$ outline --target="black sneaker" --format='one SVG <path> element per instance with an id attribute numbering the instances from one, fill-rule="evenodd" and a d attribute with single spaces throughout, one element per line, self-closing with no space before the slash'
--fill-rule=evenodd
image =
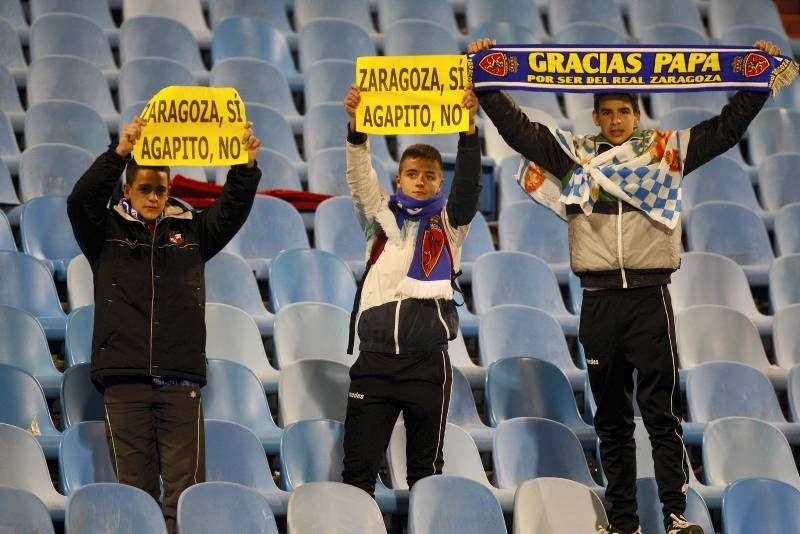
<path id="1" fill-rule="evenodd" d="M 698 525 L 690 522 L 682 515 L 677 515 L 672 513 L 667 520 L 666 525 L 667 534 L 704 534 L 703 529 Z"/>
<path id="2" fill-rule="evenodd" d="M 597 534 L 628 534 L 610 524 L 606 527 L 599 527 Z M 638 528 L 629 534 L 642 534 L 642 530 L 641 527 L 636 527 Z"/>

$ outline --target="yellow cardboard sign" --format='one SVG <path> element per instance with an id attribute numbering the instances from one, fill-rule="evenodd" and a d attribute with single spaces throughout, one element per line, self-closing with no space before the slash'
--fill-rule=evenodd
<path id="1" fill-rule="evenodd" d="M 361 132 L 387 135 L 396 134 L 423 134 L 460 132 L 469 130 L 469 112 L 460 106 L 464 88 L 469 83 L 468 58 L 463 55 L 430 55 L 426 56 L 388 56 L 358 57 L 356 65 L 356 84 L 361 88 L 361 100 L 355 114 L 357 130 Z"/>
<path id="2" fill-rule="evenodd" d="M 140 165 L 217 165 L 224 166 L 247 163 L 248 155 L 241 143 L 246 116 L 244 103 L 235 88 L 224 88 L 184 86 L 170 86 L 159 91 L 147 104 L 140 115 L 146 122 L 139 139 L 134 146 L 134 157 Z"/>

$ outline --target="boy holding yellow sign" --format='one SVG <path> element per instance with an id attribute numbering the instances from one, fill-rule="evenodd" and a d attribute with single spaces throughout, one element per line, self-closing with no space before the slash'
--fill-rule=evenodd
<path id="1" fill-rule="evenodd" d="M 140 139 L 145 122 L 139 117 L 122 129 L 119 141 L 97 159 L 76 184 L 68 200 L 68 213 L 77 242 L 91 265 L 94 277 L 95 306 L 92 351 L 92 380 L 104 394 L 106 434 L 112 463 L 119 482 L 141 488 L 159 501 L 161 477 L 165 493 L 162 505 L 169 533 L 174 531 L 178 498 L 184 489 L 204 480 L 204 438 L 200 388 L 206 383 L 204 263 L 221 250 L 240 228 L 249 214 L 261 174 L 255 163 L 261 143 L 253 134 L 251 123 L 246 123 L 240 140 L 247 153 L 247 163 L 232 166 L 221 198 L 199 214 L 169 198 L 169 166 L 140 166 L 131 158 L 134 147 Z M 125 173 L 124 197 L 109 209 L 107 203 L 124 169 Z"/>
<path id="2" fill-rule="evenodd" d="M 453 295 L 463 243 L 477 209 L 481 185 L 480 147 L 474 117 L 478 107 L 477 97 L 467 88 L 460 103 L 469 113 L 468 131 L 460 134 L 454 179 L 447 200 L 441 194 L 443 167 L 440 153 L 430 145 L 419 144 L 408 147 L 401 156 L 395 194 L 382 189 L 371 163 L 369 142 L 366 135 L 356 130 L 356 110 L 362 102 L 360 89 L 355 84 L 343 101 L 350 118 L 347 140 L 347 178 L 357 216 L 365 234 L 367 267 L 359 285 L 351 317 L 351 348 L 356 318 L 360 343 L 360 354 L 350 371 L 351 380 L 345 424 L 343 481 L 373 494 L 377 476 L 397 418 L 403 411 L 407 441 L 407 480 L 410 487 L 421 477 L 441 473 L 443 464 L 442 449 L 453 373 L 447 351 L 448 340 L 456 338 L 459 326 Z"/>

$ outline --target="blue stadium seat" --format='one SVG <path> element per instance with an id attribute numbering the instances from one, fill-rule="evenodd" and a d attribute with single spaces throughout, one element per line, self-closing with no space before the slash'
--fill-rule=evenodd
<path id="1" fill-rule="evenodd" d="M 546 36 L 538 14 L 533 10 L 524 9 L 527 12 L 533 12 L 538 22 L 539 27 L 536 31 L 532 30 L 535 26 L 524 26 L 520 24 L 507 21 L 487 20 L 471 30 L 467 37 L 467 43 L 482 38 L 489 38 L 495 40 L 498 44 L 507 43 L 523 43 L 536 44 L 541 42 Z M 520 12 L 516 13 L 520 15 L 524 14 Z"/>
<path id="2" fill-rule="evenodd" d="M 62 445 L 59 452 L 59 489 L 66 495 L 70 495 L 79 489 L 90 484 L 101 483 L 111 483 L 117 481 L 108 446 L 104 420 L 94 420 L 92 421 L 77 422 L 65 430 L 62 440 Z"/>
<path id="3" fill-rule="evenodd" d="M 189 69 L 197 80 L 204 85 L 208 80 L 208 72 L 203 63 L 197 43 L 191 31 L 182 23 L 174 19 L 166 17 L 153 15 L 140 15 L 132 18 L 126 18 L 120 28 L 120 62 L 123 64 L 134 59 L 146 57 L 160 57 L 170 59 L 180 63 Z"/>
<path id="4" fill-rule="evenodd" d="M 212 43 L 211 54 L 213 64 L 229 58 L 241 57 L 258 59 L 270 62 L 282 72 L 293 91 L 301 90 L 303 86 L 303 78 L 295 66 L 290 49 L 290 44 L 297 41 L 296 33 L 286 33 L 290 31 L 287 24 L 286 28 L 276 26 L 262 17 L 244 16 L 247 11 L 237 11 L 235 16 L 229 17 L 216 24 Z M 237 0 L 233 3 L 246 3 L 249 10 L 259 3 Z M 230 4 L 230 0 L 215 1 L 214 4 Z M 280 0 L 265 0 L 269 3 L 278 3 Z M 282 5 L 283 18 L 287 17 Z M 291 39 L 291 43 L 287 39 Z"/>
<path id="5" fill-rule="evenodd" d="M 275 345 L 275 361 L 279 369 L 303 359 L 325 359 L 350 365 L 355 361 L 355 356 L 346 355 L 350 317 L 350 311 L 338 306 L 322 302 L 297 302 L 283 305 L 276 315 L 273 338 Z"/>
<path id="6" fill-rule="evenodd" d="M 18 174 L 20 167 L 20 153 L 11 122 L 4 112 L 0 111 L 0 160 L 12 174 Z"/>
<path id="7" fill-rule="evenodd" d="M 161 89 L 170 86 L 193 86 L 197 84 L 196 79 L 188 68 L 180 63 L 166 58 L 148 57 L 142 57 L 127 62 L 121 65 L 118 82 L 119 92 L 119 101 L 120 109 L 126 109 L 129 105 L 143 101 L 148 101 Z"/>
<path id="8" fill-rule="evenodd" d="M 574 391 L 583 391 L 586 372 L 576 367 L 572 360 L 562 329 L 554 318 L 542 310 L 522 305 L 501 305 L 492 308 L 480 315 L 479 339 L 481 365 L 487 367 L 501 359 L 519 357 L 533 357 L 547 361 L 559 367 L 567 377 Z"/>
<path id="9" fill-rule="evenodd" d="M 281 0 L 208 0 L 209 20 L 215 33 L 222 22 L 229 18 L 238 17 L 246 17 L 254 19 L 263 19 L 269 26 L 279 30 L 286 35 L 294 34 L 290 26 L 285 2 Z"/>
<path id="10" fill-rule="evenodd" d="M 92 304 L 72 309 L 67 318 L 66 332 L 65 337 L 65 363 L 67 368 L 83 363 L 87 363 L 91 361 L 94 304 Z"/>
<path id="11" fill-rule="evenodd" d="M 378 26 L 384 31 L 395 22 L 406 19 L 416 19 L 434 22 L 445 28 L 451 34 L 460 35 L 452 4 L 447 0 L 407 0 L 403 2 L 398 2 L 391 0 L 378 0 Z"/>
<path id="12" fill-rule="evenodd" d="M 299 63 L 301 71 L 305 72 L 312 63 L 324 59 L 344 59 L 352 61 L 361 56 L 377 56 L 377 50 L 375 45 L 367 32 L 348 17 L 347 20 L 325 18 L 312 21 L 299 28 L 298 42 L 299 46 Z"/>
<path id="13" fill-rule="evenodd" d="M 355 79 L 355 62 L 344 59 L 327 59 L 314 62 L 303 72 L 304 84 L 305 105 L 308 109 L 320 103 L 333 102 L 339 103 L 344 99 Z"/>
<path id="14" fill-rule="evenodd" d="M 756 531 L 767 532 L 794 532 L 800 530 L 800 489 L 785 483 L 767 478 L 749 478 L 736 481 L 727 488 L 723 495 L 722 518 L 722 534 L 743 534 Z"/>
<path id="15" fill-rule="evenodd" d="M 666 115 L 672 110 L 681 106 L 688 106 L 705 110 L 717 115 L 728 102 L 724 92 L 702 91 L 704 92 L 672 92 L 654 93 L 650 95 L 651 111 L 655 119 L 660 119 Z M 695 174 L 705 167 L 701 167 L 698 171 L 694 171 L 691 175 Z"/>
<path id="16" fill-rule="evenodd" d="M 207 362 L 207 383 L 202 392 L 203 413 L 206 419 L 217 419 L 237 423 L 249 429 L 259 438 L 267 454 L 278 454 L 282 431 L 274 422 L 261 382 L 255 374 L 245 366 L 232 361 L 211 358 Z"/>
<path id="17" fill-rule="evenodd" d="M 91 269 L 87 259 L 81 254 L 70 261 L 67 267 L 67 282 L 68 302 L 71 311 L 81 307 L 86 306 L 93 305 L 94 301 L 93 277 Z"/>
<path id="18" fill-rule="evenodd" d="M 693 251 L 700 251 L 721 254 L 733 260 L 741 266 L 750 284 L 757 286 L 767 286 L 769 277 L 769 271 L 774 260 L 773 253 L 765 225 L 756 213 L 739 204 L 722 201 L 711 201 L 702 204 L 694 208 L 686 226 L 689 249 Z"/>
<path id="19" fill-rule="evenodd" d="M 144 491 L 132 486 L 114 483 L 99 483 L 86 486 L 71 494 L 67 502 L 65 518 L 65 534 L 77 534 L 87 532 L 114 532 L 120 534 L 134 534 L 145 532 L 156 534 L 166 534 L 167 530 L 160 507 L 156 501 Z"/>
<path id="20" fill-rule="evenodd" d="M 795 365 L 790 372 L 787 388 L 788 403 L 792 421 L 796 423 L 800 423 L 800 365 Z"/>
<path id="21" fill-rule="evenodd" d="M 787 306 L 775 312 L 775 318 L 773 336 L 773 343 L 775 358 L 777 365 L 786 369 L 792 369 L 800 364 L 800 332 L 797 327 L 800 316 L 800 303 Z M 800 422 L 800 418 L 795 417 L 793 421 Z M 800 388 L 800 382 L 796 385 Z M 796 392 L 800 394 L 800 389 Z"/>
<path id="22" fill-rule="evenodd" d="M 26 114 L 25 127 L 25 137 L 27 146 L 31 147 L 39 144 L 50 143 L 57 143 L 73 145 L 85 149 L 94 154 L 98 155 L 106 151 L 110 142 L 110 138 L 107 127 L 103 119 L 96 111 L 86 104 L 65 100 L 51 100 L 40 102 L 31 106 Z"/>
<path id="23" fill-rule="evenodd" d="M 694 0 L 681 0 L 669 3 L 662 3 L 643 0 L 629 0 L 628 5 L 628 17 L 632 35 L 643 42 L 661 44 L 657 41 L 650 41 L 651 34 L 643 30 L 649 26 L 656 24 L 670 24 L 681 25 L 704 35 L 705 31 L 700 11 L 697 4 Z M 701 44 L 699 43 L 687 42 L 683 44 Z"/>
<path id="24" fill-rule="evenodd" d="M 756 21 L 761 28 L 778 32 L 785 34 L 782 21 L 777 8 L 773 2 L 769 0 L 710 0 L 708 15 L 709 30 L 712 37 L 719 38 L 723 36 L 726 31 L 735 26 L 740 25 L 752 24 Z M 738 43 L 739 45 L 750 46 L 755 40 Z M 784 53 L 790 53 L 791 48 L 784 48 Z"/>
<path id="25" fill-rule="evenodd" d="M 555 34 L 570 23 L 583 22 L 592 22 L 617 31 L 622 34 L 626 33 L 619 7 L 615 2 L 609 1 L 579 0 L 550 0 L 548 8 L 548 16 L 550 31 Z M 553 42 L 561 42 L 555 38 Z M 605 42 L 600 39 L 595 42 Z"/>
<path id="26" fill-rule="evenodd" d="M 717 115 L 721 109 L 714 111 L 705 108 L 683 107 L 678 107 L 672 109 L 661 116 L 658 122 L 658 128 L 661 130 L 676 130 L 694 127 L 696 125 Z M 745 166 L 750 174 L 751 169 L 744 160 L 738 144 L 723 154 L 728 156 Z M 755 176 L 755 172 L 753 168 L 753 176 Z"/>
<path id="27" fill-rule="evenodd" d="M 268 500 L 255 490 L 234 483 L 220 482 L 207 482 L 194 485 L 183 492 L 179 498 L 177 512 L 177 531 L 184 533 L 207 534 L 223 532 L 245 532 L 255 534 L 279 534 L 278 528 Z"/>
<path id="28" fill-rule="evenodd" d="M 559 534 L 567 532 L 597 532 L 599 528 L 608 526 L 608 520 L 601 500 L 591 489 L 580 483 L 560 478 L 543 477 L 527 481 L 520 485 L 515 498 L 513 523 L 515 534 Z"/>
<path id="29" fill-rule="evenodd" d="M 111 45 L 118 45 L 119 31 L 114 22 L 111 13 L 108 0 L 30 0 L 30 15 L 33 22 L 41 17 L 49 14 L 64 13 L 85 16 L 102 29 Z M 74 39 L 75 35 L 70 38 Z"/>
<path id="30" fill-rule="evenodd" d="M 763 24 L 760 16 L 756 16 L 755 18 L 746 20 L 736 25 L 721 28 L 721 34 L 717 39 L 721 45 L 750 47 L 758 40 L 767 40 L 772 42 L 778 46 L 784 55 L 791 55 L 792 48 L 791 43 L 782 27 L 778 28 L 770 28 Z M 751 5 L 755 6 L 764 3 L 763 0 L 759 0 Z M 717 37 L 713 28 L 710 33 L 713 37 Z M 741 3 L 741 0 L 737 0 L 736 3 Z"/>
<path id="31" fill-rule="evenodd" d="M 17 307 L 30 313 L 37 319 L 47 335 L 47 339 L 53 341 L 60 341 L 64 339 L 66 320 L 66 315 L 61 308 L 54 282 L 51 275 L 45 266 L 35 258 L 19 252 L 7 252 L 0 252 L 0 272 L 3 272 L 6 283 L 0 286 L 0 304 Z M 44 388 L 48 392 L 49 384 L 43 383 Z M 40 375 L 34 372 L 35 377 Z"/>
<path id="32" fill-rule="evenodd" d="M 5 66 L 0 65 L 0 110 L 6 115 L 12 126 L 14 131 L 18 133 L 23 132 L 25 111 L 22 107 L 16 81 L 9 71 Z"/>
<path id="33" fill-rule="evenodd" d="M 256 279 L 250 267 L 245 260 L 237 255 L 221 252 L 205 264 L 205 279 L 206 299 L 207 303 L 217 302 L 230 305 L 241 309 L 253 318 L 262 337 L 272 335 L 274 316 L 267 311 L 261 298 Z"/>
<path id="34" fill-rule="evenodd" d="M 46 458 L 53 459 L 57 457 L 61 434 L 56 428 L 51 417 L 46 399 L 42 388 L 34 377 L 22 369 L 13 365 L 4 364 L 0 364 L 0 422 L 13 425 L 28 431 L 33 434 L 41 446 Z"/>
<path id="35" fill-rule="evenodd" d="M 45 195 L 69 195 L 78 179 L 89 167 L 95 161 L 95 156 L 90 152 L 80 147 L 58 143 L 48 143 L 26 148 L 20 160 L 19 179 L 19 193 L 23 202 Z"/>
<path id="36" fill-rule="evenodd" d="M 470 228 L 462 247 L 460 268 L 462 272 L 459 282 L 469 284 L 472 280 L 472 272 L 475 261 L 482 255 L 495 251 L 491 234 L 486 219 L 482 213 L 477 211 L 470 224 Z"/>
<path id="37" fill-rule="evenodd" d="M 539 417 L 557 421 L 569 427 L 577 436 L 585 448 L 593 450 L 596 446 L 596 434 L 593 428 L 581 419 L 572 390 L 564 373 L 556 366 L 543 360 L 521 357 L 502 359 L 492 364 L 488 369 L 485 394 L 486 406 L 491 424 L 497 426 L 503 421 L 519 417 Z"/>
<path id="38" fill-rule="evenodd" d="M 499 197 L 498 202 L 498 211 L 501 213 L 511 204 L 518 201 L 531 201 L 530 197 L 525 192 L 516 181 L 515 177 L 519 168 L 521 157 L 517 153 L 503 158 L 499 165 L 499 170 L 496 171 Z"/>
<path id="39" fill-rule="evenodd" d="M 347 167 L 346 162 L 346 148 L 340 146 L 321 149 L 308 159 L 308 190 L 311 192 L 332 195 L 349 195 L 350 191 L 346 178 Z M 378 176 L 380 186 L 391 193 L 393 189 L 392 183 L 379 157 L 372 156 L 372 164 Z"/>
<path id="40" fill-rule="evenodd" d="M 271 190 L 285 190 L 302 191 L 302 186 L 297 168 L 293 164 L 285 155 L 277 151 L 266 148 L 262 148 L 257 157 L 257 162 L 260 169 L 262 169 L 262 175 L 258 185 L 258 191 Z M 215 183 L 222 185 L 226 182 L 227 175 L 229 168 L 225 167 L 216 167 L 216 179 Z"/>
<path id="41" fill-rule="evenodd" d="M 0 487 L 0 523 L 11 532 L 28 532 L 40 534 L 56 534 L 47 509 L 40 499 L 34 494 L 24 490 L 8 487 Z"/>
<path id="42" fill-rule="evenodd" d="M 66 498 L 55 490 L 52 484 L 45 457 L 39 444 L 29 432 L 12 425 L 0 423 L 0 441 L 3 445 L 3 453 L 0 457 L 0 487 L 10 487 L 26 491 L 33 494 L 40 499 L 47 509 L 52 520 L 63 521 Z"/>
<path id="43" fill-rule="evenodd" d="M 264 105 L 252 103 L 247 103 L 246 108 L 247 120 L 253 123 L 254 134 L 262 140 L 262 147 L 276 151 L 285 156 L 290 161 L 297 171 L 301 179 L 307 176 L 307 163 L 302 160 L 292 133 L 292 128 L 287 120 L 279 111 Z"/>
<path id="44" fill-rule="evenodd" d="M 206 358 L 222 359 L 231 361 L 245 366 L 257 376 L 266 393 L 277 393 L 279 373 L 269 362 L 258 327 L 254 319 L 245 311 L 229 304 L 207 302 L 205 311 L 206 333 Z"/>
<path id="45" fill-rule="evenodd" d="M 193 34 L 200 47 L 207 48 L 211 41 L 211 33 L 206 24 L 201 0 L 174 0 L 170 2 L 165 2 L 158 0 L 122 0 L 123 21 L 138 16 L 149 15 L 160 16 L 175 19 L 184 24 Z"/>
<path id="46" fill-rule="evenodd" d="M 481 420 L 477 410 L 470 383 L 451 359 L 452 366 L 452 383 L 449 410 L 447 416 L 447 421 L 458 426 L 467 432 L 475 443 L 479 451 L 488 452 L 492 450 L 492 444 L 494 429 L 484 424 Z"/>
<path id="47" fill-rule="evenodd" d="M 293 491 L 289 501 L 287 520 L 288 531 L 295 533 L 311 533 L 330 534 L 348 531 L 366 534 L 386 534 L 386 529 L 381 512 L 374 500 L 364 491 L 359 488 L 339 482 L 323 481 L 305 484 Z"/>
<path id="48" fill-rule="evenodd" d="M 663 522 L 662 506 L 659 496 L 657 483 L 655 477 L 637 478 L 637 511 L 643 531 L 654 534 L 667 534 Z M 686 508 L 684 515 L 688 520 L 700 525 L 705 533 L 714 534 L 715 530 L 706 504 L 703 498 L 695 489 L 690 487 L 686 495 Z"/>
<path id="49" fill-rule="evenodd" d="M 257 436 L 241 425 L 227 421 L 205 420 L 206 482 L 220 481 L 236 483 L 253 489 L 265 496 L 274 514 L 285 515 L 288 503 L 289 494 L 278 489 L 271 475 L 271 471 L 262 445 Z"/>
<path id="50" fill-rule="evenodd" d="M 552 102 L 552 93 L 540 93 L 551 95 L 550 99 L 535 96 L 529 97 L 524 95 L 535 95 L 539 93 L 520 92 L 512 98 L 518 103 L 523 114 L 527 116 L 529 120 L 549 128 L 556 128 L 569 129 L 570 125 L 568 121 L 562 117 L 563 124 L 559 124 L 559 119 L 543 109 L 523 106 L 521 102 L 531 102 L 535 104 L 541 104 L 558 107 L 557 103 Z M 505 158 L 518 153 L 508 145 L 499 133 L 493 122 L 488 120 L 484 122 L 484 132 L 486 155 L 496 161 L 501 161 Z M 544 102 L 537 102 L 537 100 L 544 100 Z M 559 110 L 557 115 L 562 115 Z"/>
<path id="51" fill-rule="evenodd" d="M 74 365 L 68 368 L 64 374 L 60 397 L 62 413 L 62 426 L 65 430 L 81 422 L 88 421 L 104 421 L 105 415 L 103 396 L 91 381 L 90 375 L 91 365 L 87 362 Z"/>
<path id="52" fill-rule="evenodd" d="M 0 354 L 0 362 L 18 367 L 33 375 L 41 385 L 48 399 L 57 397 L 61 386 L 62 376 L 53 363 L 43 327 L 34 314 L 19 307 L 20 303 L 13 301 L 0 303 Z M 0 252 L 0 263 L 5 263 L 2 268 L 4 276 L 12 275 L 7 280 L 13 280 L 14 270 L 29 267 L 35 262 L 39 269 L 43 269 L 38 261 L 19 253 L 9 252 Z M 20 266 L 9 265 L 2 257 L 7 254 L 21 256 L 27 259 Z M 12 284 L 6 283 L 0 287 L 6 288 Z M 34 291 L 23 286 L 21 290 Z"/>
<path id="53" fill-rule="evenodd" d="M 750 158 L 754 165 L 759 165 L 765 161 L 768 156 L 777 153 L 800 153 L 800 111 L 792 109 L 778 108 L 768 108 L 761 111 L 753 120 L 750 126 L 749 147 Z"/>
<path id="54" fill-rule="evenodd" d="M 774 426 L 767 422 L 745 417 L 727 417 L 713 421 L 707 425 L 703 439 L 703 463 L 706 480 L 710 483 L 717 485 L 728 485 L 742 478 L 757 477 L 766 477 L 785 482 L 800 490 L 800 475 L 796 466 L 789 443 L 784 435 Z"/>
<path id="55" fill-rule="evenodd" d="M 283 487 L 290 491 L 306 483 L 322 481 L 341 481 L 342 471 L 344 426 L 343 422 L 326 419 L 309 419 L 295 422 L 286 426 L 281 444 L 280 463 Z"/>
<path id="56" fill-rule="evenodd" d="M 7 217 L 4 212 L 0 211 L 0 250 L 7 251 L 17 251 L 16 243 L 13 236 L 11 227 Z"/>
<path id="57" fill-rule="evenodd" d="M 362 277 L 365 267 L 365 244 L 363 231 L 358 222 L 351 197 L 347 196 L 338 196 L 326 200 L 319 204 L 315 212 L 314 234 L 315 248 L 332 253 L 345 261 L 358 279 Z"/>
<path id="58" fill-rule="evenodd" d="M 296 362 L 281 369 L 279 384 L 279 401 L 280 422 L 284 427 L 297 421 L 308 419 L 329 419 L 343 421 L 346 413 L 347 395 L 350 383 L 348 365 L 327 360 L 305 359 Z"/>
<path id="59" fill-rule="evenodd" d="M 66 280 L 68 262 L 81 253 L 73 233 L 66 212 L 66 197 L 60 196 L 44 196 L 29 200 L 22 208 L 20 220 L 20 237 L 23 251 L 41 261 L 55 272 L 57 279 Z"/>
<path id="60" fill-rule="evenodd" d="M 433 532 L 440 534 L 484 534 L 490 532 L 494 534 L 506 534 L 507 530 L 500 505 L 489 489 L 474 480 L 456 476 L 432 476 L 419 481 L 410 492 L 409 505 L 409 534 L 422 534 Z"/>
<path id="61" fill-rule="evenodd" d="M 779 256 L 789 254 L 800 253 L 800 236 L 796 230 L 800 221 L 800 201 L 795 203 L 786 205 L 775 214 L 774 221 L 775 247 L 776 252 Z"/>
<path id="62" fill-rule="evenodd" d="M 452 365 L 458 369 L 464 376 L 472 389 L 480 390 L 484 388 L 486 369 L 472 361 L 466 346 L 463 333 L 464 327 L 460 312 L 459 319 L 462 323 L 455 339 L 448 342 L 448 352 Z M 463 309 L 463 306 L 458 309 Z"/>
<path id="63" fill-rule="evenodd" d="M 294 9 L 295 26 L 299 29 L 304 28 L 307 24 L 322 18 L 337 18 L 351 21 L 367 32 L 371 33 L 375 32 L 366 0 L 339 0 L 335 2 L 319 2 L 315 0 L 294 0 Z"/>
<path id="64" fill-rule="evenodd" d="M 692 172 L 682 182 L 682 207 L 685 215 L 689 220 L 691 211 L 701 203 L 709 201 L 724 201 L 736 203 L 744 206 L 758 215 L 764 222 L 768 228 L 772 228 L 773 216 L 761 209 L 752 186 L 751 180 L 746 169 L 738 162 L 727 156 L 721 156 L 715 158 Z"/>
<path id="65" fill-rule="evenodd" d="M 268 280 L 271 263 L 282 250 L 308 247 L 309 245 L 303 221 L 296 209 L 286 201 L 273 197 L 260 195 L 255 198 L 250 214 L 241 228 L 225 248 L 225 252 L 236 254 L 247 261 L 250 267 L 255 273 L 257 280 Z M 273 301 L 273 308 L 278 308 Z"/>
<path id="66" fill-rule="evenodd" d="M 687 25 L 680 22 L 667 23 L 669 22 L 652 23 L 642 29 L 633 29 L 642 35 L 646 35 L 646 41 L 653 44 L 688 45 L 707 45 L 711 44 L 711 40 L 706 33 L 704 29 L 694 29 Z M 702 92 L 682 92 L 681 95 L 692 97 L 699 95 L 706 94 Z M 663 93 L 654 93 L 650 95 L 652 103 L 652 97 Z M 647 3 L 648 7 L 652 5 Z"/>
<path id="67" fill-rule="evenodd" d="M 489 33 L 480 34 L 477 30 L 487 23 L 501 23 L 512 24 L 533 33 L 537 39 L 530 43 L 534 43 L 547 35 L 538 9 L 532 9 L 529 0 L 466 0 L 465 12 L 466 22 L 471 36 L 476 38 L 483 37 L 496 39 L 498 44 L 515 43 L 526 43 L 530 41 L 506 40 Z M 505 35 L 516 36 L 513 30 Z"/>
<path id="68" fill-rule="evenodd" d="M 596 491 L 603 489 L 592 478 L 581 443 L 572 431 L 566 426 L 556 421 L 534 417 L 521 417 L 500 422 L 495 431 L 493 453 L 493 467 L 494 479 L 498 487 L 514 489 L 528 479 L 543 477 L 559 477 L 579 482 Z"/>
<path id="69" fill-rule="evenodd" d="M 432 21 L 416 19 L 407 19 L 394 22 L 384 29 L 384 55 L 400 55 L 451 54 L 461 54 L 461 49 L 457 35 L 451 32 L 446 28 Z"/>
<path id="70" fill-rule="evenodd" d="M 27 65 L 16 29 L 9 22 L 4 19 L 0 18 L 0 64 L 10 71 L 19 86 L 24 86 L 26 82 L 26 77 Z"/>
<path id="71" fill-rule="evenodd" d="M 579 315 L 581 310 L 583 294 L 583 290 L 580 278 L 572 272 L 569 273 L 568 288 L 568 299 L 572 313 Z"/>
<path id="72" fill-rule="evenodd" d="M 9 24 L 14 32 L 16 32 L 20 40 L 24 44 L 28 43 L 29 26 L 22 8 L 22 4 L 21 0 L 0 0 L 0 18 L 5 19 L 5 22 Z"/>
<path id="73" fill-rule="evenodd" d="M 795 253 L 782 256 L 776 260 L 772 267 L 770 274 L 770 300 L 773 310 L 778 310 L 790 305 L 800 303 L 800 254 Z M 793 230 L 797 233 L 797 227 Z"/>
<path id="74" fill-rule="evenodd" d="M 570 269 L 569 246 L 566 222 L 547 207 L 527 199 L 506 206 L 505 210 L 500 213 L 498 229 L 500 249 L 506 251 L 515 251 L 529 253 L 545 261 L 555 274 L 559 284 L 566 285 Z"/>
<path id="75" fill-rule="evenodd" d="M 758 168 L 758 183 L 761 203 L 766 210 L 774 212 L 789 204 L 800 202 L 800 190 L 794 186 L 794 179 L 796 171 L 800 166 L 800 154 L 794 153 L 779 153 L 767 156 Z"/>
<path id="76" fill-rule="evenodd" d="M 584 44 L 603 43 L 608 45 L 617 44 L 626 44 L 631 40 L 621 31 L 602 23 L 581 21 L 582 22 L 573 22 L 565 25 L 553 33 L 552 42 L 556 43 L 573 44 Z"/>
<path id="77" fill-rule="evenodd" d="M 270 268 L 270 303 L 276 314 L 286 304 L 307 301 L 331 303 L 347 310 L 352 308 L 356 291 L 356 284 L 351 271 L 345 262 L 332 254 L 321 250 L 297 248 L 283 251 L 275 257 Z"/>
<path id="78" fill-rule="evenodd" d="M 568 312 L 564 304 L 555 275 L 544 261 L 530 254 L 519 252 L 502 251 L 485 254 L 475 261 L 473 268 L 473 299 L 476 312 L 480 314 L 495 306 L 503 304 L 520 304 L 536 307 L 553 316 L 561 325 L 566 335 L 577 336 L 578 317 Z"/>

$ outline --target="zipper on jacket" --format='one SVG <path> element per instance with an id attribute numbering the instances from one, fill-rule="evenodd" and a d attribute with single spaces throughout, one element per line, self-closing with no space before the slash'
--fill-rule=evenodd
<path id="1" fill-rule="evenodd" d="M 396 303 L 395 315 L 394 328 L 394 335 L 395 347 L 396 351 L 395 354 L 400 355 L 399 336 L 399 321 L 401 300 L 397 300 Z"/>
<path id="2" fill-rule="evenodd" d="M 444 328 L 446 335 L 446 339 L 449 340 L 450 338 L 450 331 L 445 321 L 444 320 L 441 312 L 439 299 L 434 299 L 434 300 L 436 304 L 438 317 L 442 324 Z"/>
<path id="3" fill-rule="evenodd" d="M 150 375 L 153 376 L 153 318 L 154 310 L 155 288 L 154 262 L 155 248 L 155 237 L 157 229 L 157 222 L 156 222 L 153 229 L 151 243 L 151 292 L 150 325 L 149 356 L 150 359 L 149 364 Z"/>
<path id="4" fill-rule="evenodd" d="M 618 200 L 618 216 L 617 227 L 618 249 L 618 260 L 622 278 L 622 287 L 627 289 L 627 282 L 623 259 L 623 242 L 622 231 L 623 209 L 622 201 Z"/>

